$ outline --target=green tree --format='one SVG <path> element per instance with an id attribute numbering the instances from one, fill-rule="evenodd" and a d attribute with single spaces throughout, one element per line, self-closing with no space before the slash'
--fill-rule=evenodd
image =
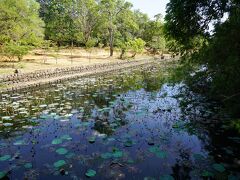
<path id="1" fill-rule="evenodd" d="M 74 20 L 76 16 L 75 12 L 77 8 L 76 7 L 76 3 L 73 2 L 75 1 L 69 0 L 42 0 L 40 1 L 41 5 L 41 16 L 43 19 L 46 25 L 45 26 L 45 36 L 47 40 L 51 40 L 57 43 L 58 45 L 59 46 L 67 44 L 67 45 L 71 45 L 74 39 L 75 40 L 76 39 L 75 35 L 77 30 L 75 25 Z"/>
<path id="2" fill-rule="evenodd" d="M 8 43 L 4 44 L 4 45 L 1 49 L 1 54 L 7 57 L 11 60 L 13 60 L 16 56 L 19 62 L 20 61 L 21 61 L 23 57 L 23 56 L 27 54 L 30 48 L 28 46 L 24 45 L 20 45 L 16 43 L 12 42 Z"/>
<path id="3" fill-rule="evenodd" d="M 39 17 L 38 12 L 40 7 L 38 3 L 34 0 L 1 0 L 0 3 L 0 50 L 5 56 L 12 57 L 18 57 L 18 60 L 21 60 L 23 56 L 28 52 L 30 46 L 37 46 L 41 44 L 43 40 L 43 36 L 44 28 L 43 30 L 44 23 Z"/>
<path id="4" fill-rule="evenodd" d="M 164 34 L 164 24 L 162 20 L 162 16 L 163 15 L 160 14 L 156 15 L 154 20 L 150 20 L 147 22 L 146 29 L 144 32 L 143 36 L 143 40 L 146 42 L 146 46 L 150 48 L 149 49 L 152 53 L 156 54 L 159 51 L 163 51 L 165 48 L 166 44 Z"/>
<path id="5" fill-rule="evenodd" d="M 207 94 L 219 100 L 227 107 L 231 107 L 232 112 L 236 115 L 239 115 L 240 101 L 240 79 L 235 77 L 239 76 L 240 68 L 240 48 L 239 44 L 240 40 L 239 32 L 240 28 L 240 2 L 237 0 L 221 0 L 217 1 L 213 0 L 193 0 L 171 0 L 167 6 L 166 25 L 166 35 L 174 39 L 183 47 L 184 51 L 189 51 L 188 55 L 183 58 L 185 60 L 183 65 L 192 67 L 189 71 L 194 71 L 194 67 L 201 67 L 203 64 L 206 68 L 206 70 L 195 73 L 194 77 L 189 77 L 192 86 L 197 87 L 195 90 L 207 90 Z M 214 31 L 210 34 L 209 29 L 210 24 L 214 26 Z M 228 15 L 226 20 L 222 21 L 224 14 Z M 190 72 L 186 72 L 187 75 Z"/>
<path id="6" fill-rule="evenodd" d="M 145 41 L 141 40 L 143 39 L 138 38 L 134 40 L 131 40 L 129 43 L 130 48 L 132 49 L 134 53 L 132 57 L 135 57 L 137 53 L 139 53 L 143 52 L 145 45 L 146 44 Z"/>
<path id="7" fill-rule="evenodd" d="M 108 31 L 109 42 L 110 50 L 110 56 L 113 56 L 114 48 L 114 46 L 115 34 L 118 29 L 117 22 L 118 17 L 126 11 L 128 11 L 132 6 L 132 4 L 123 0 L 101 0 L 100 5 L 101 10 L 102 8 L 102 16 L 105 20 L 105 27 Z"/>
<path id="8" fill-rule="evenodd" d="M 139 30 L 139 26 L 137 22 L 136 21 L 134 12 L 133 12 L 129 9 L 122 12 L 121 12 L 117 19 L 116 24 L 117 29 L 115 33 L 115 37 L 116 41 L 115 45 L 119 48 L 121 49 L 120 59 L 123 59 L 125 55 L 126 51 L 131 49 L 129 42 L 133 40 Z"/>
<path id="9" fill-rule="evenodd" d="M 76 0 L 77 4 L 77 8 L 75 21 L 74 21 L 79 32 L 77 33 L 82 34 L 81 44 L 82 43 L 86 46 L 87 46 L 91 40 L 91 42 L 95 41 L 93 35 L 97 34 L 98 28 L 99 26 L 102 21 L 100 9 L 96 1 L 94 0 Z"/>

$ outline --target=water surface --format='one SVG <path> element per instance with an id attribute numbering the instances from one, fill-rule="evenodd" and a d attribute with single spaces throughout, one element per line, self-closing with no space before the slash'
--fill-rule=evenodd
<path id="1" fill-rule="evenodd" d="M 143 179 L 147 180 L 152 179 L 239 179 L 239 148 L 240 138 L 238 133 L 230 129 L 228 123 L 219 123 L 219 119 L 215 115 L 219 110 L 217 105 L 203 97 L 193 93 L 183 83 L 173 84 L 167 82 L 164 74 L 157 68 L 151 67 L 112 74 L 79 79 L 39 89 L 30 90 L 19 93 L 2 94 L 0 98 L 0 178 L 11 179 L 75 179 Z"/>

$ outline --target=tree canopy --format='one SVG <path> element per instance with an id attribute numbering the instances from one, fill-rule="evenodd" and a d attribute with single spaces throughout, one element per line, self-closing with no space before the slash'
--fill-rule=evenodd
<path id="1" fill-rule="evenodd" d="M 235 113 L 239 114 L 238 110 L 240 106 L 240 79 L 235 77 L 239 76 L 240 68 L 240 38 L 239 34 L 240 30 L 240 2 L 236 0 L 202 0 L 198 1 L 186 0 L 171 0 L 167 6 L 166 25 L 165 27 L 168 38 L 174 39 L 182 48 L 182 50 L 190 52 L 190 56 L 186 57 L 184 65 L 191 63 L 191 67 L 195 67 L 197 64 L 199 68 L 203 64 L 206 68 L 205 72 L 201 71 L 191 78 L 197 85 L 204 84 L 204 86 L 208 86 L 208 94 L 223 102 L 227 106 L 235 105 L 234 112 Z M 213 26 L 213 33 L 209 31 L 210 26 Z M 225 14 L 226 20 L 223 19 Z"/>

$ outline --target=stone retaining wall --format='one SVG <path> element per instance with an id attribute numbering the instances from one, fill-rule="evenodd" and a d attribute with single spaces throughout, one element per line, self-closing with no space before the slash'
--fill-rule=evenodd
<path id="1" fill-rule="evenodd" d="M 0 76 L 0 85 L 6 86 L 8 88 L 4 88 L 0 89 L 0 93 L 13 92 L 32 87 L 38 87 L 45 84 L 50 84 L 64 81 L 75 78 L 84 77 L 91 75 L 113 71 L 117 71 L 122 69 L 134 67 L 146 64 L 150 64 L 154 62 L 151 58 L 147 60 L 143 60 L 127 61 L 112 63 L 99 64 L 84 66 L 73 67 L 63 68 L 58 68 L 51 70 L 47 70 L 37 71 L 30 73 L 21 73 L 13 75 L 4 76 Z"/>

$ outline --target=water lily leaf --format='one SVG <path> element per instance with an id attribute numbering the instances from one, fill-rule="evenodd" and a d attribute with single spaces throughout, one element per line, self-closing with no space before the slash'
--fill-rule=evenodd
<path id="1" fill-rule="evenodd" d="M 107 139 L 109 142 L 117 140 L 114 138 L 107 138 Z"/>
<path id="2" fill-rule="evenodd" d="M 43 104 L 38 106 L 41 108 L 46 108 L 48 106 L 45 104 Z"/>
<path id="3" fill-rule="evenodd" d="M 5 155 L 0 157 L 0 161 L 6 161 L 10 159 L 12 157 L 9 155 Z"/>
<path id="4" fill-rule="evenodd" d="M 205 170 L 206 171 L 203 171 L 201 175 L 204 177 L 213 177 L 215 175 L 213 173 Z"/>
<path id="5" fill-rule="evenodd" d="M 13 126 L 13 123 L 3 123 L 3 126 L 8 127 Z"/>
<path id="6" fill-rule="evenodd" d="M 123 156 L 123 152 L 118 150 L 112 153 L 112 154 L 114 158 L 121 158 Z"/>
<path id="7" fill-rule="evenodd" d="M 228 180 L 238 180 L 238 177 L 237 177 L 233 175 L 229 175 L 228 178 Z"/>
<path id="8" fill-rule="evenodd" d="M 62 140 L 73 140 L 71 139 L 73 138 L 68 135 L 64 135 L 60 137 Z"/>
<path id="9" fill-rule="evenodd" d="M 12 120 L 10 116 L 3 116 L 2 119 L 4 121 L 8 121 Z"/>
<path id="10" fill-rule="evenodd" d="M 88 138 L 89 143 L 91 143 L 91 144 L 95 142 L 96 138 L 97 137 L 91 136 L 93 137 Z"/>
<path id="11" fill-rule="evenodd" d="M 199 160 L 203 160 L 204 158 L 204 156 L 200 154 L 196 154 L 198 153 L 194 154 L 193 155 L 194 159 Z"/>
<path id="12" fill-rule="evenodd" d="M 144 177 L 144 180 L 157 180 L 153 177 Z"/>
<path id="13" fill-rule="evenodd" d="M 85 127 L 89 126 L 91 123 L 89 122 L 84 122 L 81 124 Z"/>
<path id="14" fill-rule="evenodd" d="M 174 180 L 174 178 L 170 175 L 164 175 L 160 177 L 160 180 Z"/>
<path id="15" fill-rule="evenodd" d="M 158 151 L 157 153 L 156 151 L 156 156 L 162 159 L 167 157 L 167 153 L 164 151 Z"/>
<path id="16" fill-rule="evenodd" d="M 127 161 L 128 164 L 133 164 L 134 162 L 134 160 L 130 159 L 128 160 Z"/>
<path id="17" fill-rule="evenodd" d="M 133 145 L 133 141 L 131 140 L 127 140 L 124 144 L 125 147 L 131 147 Z"/>
<path id="18" fill-rule="evenodd" d="M 68 153 L 65 157 L 69 159 L 74 157 L 75 155 L 75 153 Z"/>
<path id="19" fill-rule="evenodd" d="M 107 153 L 109 152 L 101 154 L 101 158 L 105 159 L 109 159 L 112 158 L 112 153 Z"/>
<path id="20" fill-rule="evenodd" d="M 219 172 L 224 172 L 225 171 L 225 167 L 221 164 L 214 164 L 212 165 L 215 170 Z"/>
<path id="21" fill-rule="evenodd" d="M 55 168 L 59 168 L 67 164 L 66 163 L 64 160 L 60 160 L 58 161 L 57 161 L 53 164 Z"/>
<path id="22" fill-rule="evenodd" d="M 54 139 L 53 141 L 52 139 L 52 144 L 55 145 L 61 144 L 62 143 L 62 139 Z"/>
<path id="23" fill-rule="evenodd" d="M 14 143 L 12 144 L 16 146 L 25 145 L 26 144 L 24 140 L 19 140 Z"/>
<path id="24" fill-rule="evenodd" d="M 3 171 L 0 171 L 0 179 L 6 176 L 7 173 Z"/>
<path id="25" fill-rule="evenodd" d="M 68 150 L 64 148 L 60 148 L 56 150 L 56 154 L 57 152 L 60 156 L 61 155 L 67 154 Z"/>
<path id="26" fill-rule="evenodd" d="M 32 163 L 27 163 L 23 166 L 27 169 L 33 168 L 32 167 Z"/>
<path id="27" fill-rule="evenodd" d="M 155 153 L 159 151 L 159 147 L 153 146 L 155 147 L 151 147 L 148 149 L 151 153 Z"/>
<path id="28" fill-rule="evenodd" d="M 87 170 L 88 171 L 84 174 L 88 177 L 94 177 L 96 175 L 96 171 L 91 169 Z"/>

